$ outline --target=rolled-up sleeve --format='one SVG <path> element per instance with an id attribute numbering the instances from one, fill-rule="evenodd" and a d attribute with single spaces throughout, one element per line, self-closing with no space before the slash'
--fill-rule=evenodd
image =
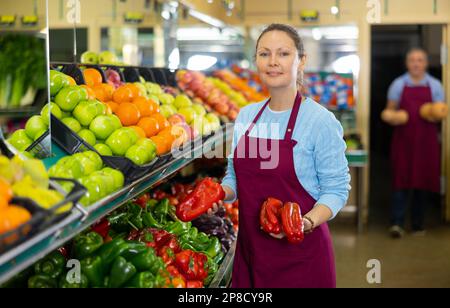
<path id="1" fill-rule="evenodd" d="M 432 96 L 433 102 L 444 102 L 445 100 L 445 95 L 444 90 L 441 83 L 437 80 L 434 80 L 434 81 L 429 84 L 431 84 Z"/>
<path id="2" fill-rule="evenodd" d="M 343 136 L 343 129 L 341 125 L 331 113 L 326 113 L 322 119 L 318 128 L 318 133 L 315 145 L 314 153 L 314 157 L 319 184 L 319 197 L 316 205 L 320 204 L 328 207 L 333 212 L 332 220 L 336 215 L 345 205 L 349 196 L 350 184 L 350 177 L 347 158 L 345 157 L 346 145 Z"/>
<path id="3" fill-rule="evenodd" d="M 394 101 L 398 103 L 399 103 L 404 87 L 404 82 L 402 78 L 397 78 L 397 79 L 393 81 L 389 88 L 388 93 L 388 100 Z"/>

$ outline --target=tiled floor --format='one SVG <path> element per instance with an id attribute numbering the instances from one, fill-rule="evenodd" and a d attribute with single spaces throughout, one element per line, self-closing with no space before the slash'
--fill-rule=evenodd
<path id="1" fill-rule="evenodd" d="M 407 233 L 404 238 L 395 240 L 390 238 L 387 233 L 387 226 L 381 223 L 371 225 L 366 232 L 358 235 L 352 223 L 335 222 L 330 225 L 334 243 L 337 275 L 337 287 L 342 288 L 349 287 L 353 288 L 394 287 L 450 287 L 450 226 L 438 222 L 434 227 L 428 228 L 426 236 L 421 237 L 415 237 Z M 381 283 L 369 284 L 366 277 L 373 266 L 367 268 L 367 262 L 372 259 L 379 259 L 381 266 L 380 270 Z"/>

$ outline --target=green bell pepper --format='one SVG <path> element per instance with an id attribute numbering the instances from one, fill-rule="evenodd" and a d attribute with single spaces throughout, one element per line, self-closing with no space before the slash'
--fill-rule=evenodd
<path id="1" fill-rule="evenodd" d="M 136 241 L 127 241 L 126 244 L 126 249 L 122 251 L 120 255 L 124 257 L 127 260 L 129 260 L 135 256 L 143 252 L 147 251 L 148 248 L 145 243 L 140 242 Z"/>
<path id="2" fill-rule="evenodd" d="M 205 252 L 209 257 L 213 258 L 217 256 L 222 250 L 222 246 L 221 243 L 217 237 L 212 237 L 210 241 L 210 244 Z"/>
<path id="3" fill-rule="evenodd" d="M 185 223 L 180 221 L 175 221 L 177 222 L 171 222 L 166 225 L 165 230 L 177 236 L 180 236 L 189 232 L 190 232 L 192 224 L 193 223 L 189 222 Z"/>
<path id="4" fill-rule="evenodd" d="M 81 261 L 81 271 L 87 278 L 91 287 L 102 287 L 104 279 L 104 266 L 102 258 L 99 256 L 91 256 L 86 258 Z"/>
<path id="5" fill-rule="evenodd" d="M 201 243 L 210 243 L 211 239 L 210 238 L 207 234 L 203 232 L 199 232 L 196 238 L 197 241 Z"/>
<path id="6" fill-rule="evenodd" d="M 117 288 L 122 286 L 134 276 L 137 272 L 135 267 L 132 263 L 127 261 L 124 257 L 119 256 L 115 260 L 111 269 L 109 283 L 109 288 Z"/>
<path id="7" fill-rule="evenodd" d="M 59 288 L 88 288 L 89 284 L 89 281 L 85 274 L 81 274 L 79 283 L 72 283 L 68 281 L 66 275 L 63 275 L 60 279 L 59 284 Z"/>
<path id="8" fill-rule="evenodd" d="M 189 235 L 190 239 L 195 240 L 197 238 L 198 234 L 198 229 L 196 227 L 192 227 L 189 231 Z"/>
<path id="9" fill-rule="evenodd" d="M 155 207 L 159 202 L 159 201 L 155 199 L 150 199 L 152 200 L 147 201 L 146 205 L 146 209 L 147 211 L 149 210 L 153 210 Z"/>
<path id="10" fill-rule="evenodd" d="M 103 240 L 102 236 L 95 232 L 89 232 L 89 233 L 82 235 L 76 237 L 74 241 L 73 251 L 73 255 L 75 258 L 80 260 L 85 258 L 90 255 L 94 252 L 98 250 L 103 244 Z"/>
<path id="11" fill-rule="evenodd" d="M 140 272 L 142 273 L 135 274 L 126 285 L 126 287 L 133 288 L 153 288 L 154 286 L 154 282 L 155 278 L 151 272 Z"/>
<path id="12" fill-rule="evenodd" d="M 34 266 L 34 270 L 36 275 L 44 275 L 54 279 L 58 278 L 63 272 L 65 268 L 66 262 L 65 257 L 58 251 L 54 251 L 42 260 L 38 262 Z"/>
<path id="13" fill-rule="evenodd" d="M 218 264 L 221 262 L 225 255 L 224 255 L 223 251 L 221 251 L 214 257 L 214 261 L 217 265 Z"/>
<path id="14" fill-rule="evenodd" d="M 121 255 L 128 247 L 128 246 L 125 240 L 121 238 L 117 238 L 105 244 L 99 249 L 97 253 L 101 258 L 103 262 L 106 272 L 117 257 Z"/>
<path id="15" fill-rule="evenodd" d="M 208 257 L 208 259 L 206 265 L 208 269 L 208 276 L 205 280 L 204 283 L 204 285 L 209 285 L 215 276 L 218 270 L 219 266 L 213 259 L 213 258 Z"/>
<path id="16" fill-rule="evenodd" d="M 50 277 L 46 275 L 36 275 L 29 278 L 28 283 L 28 288 L 55 288 L 57 287 L 57 283 L 55 279 Z"/>
<path id="17" fill-rule="evenodd" d="M 154 265 L 157 261 L 157 257 L 153 249 L 149 248 L 145 251 L 140 253 L 133 257 L 130 261 L 136 268 L 139 271 L 146 271 L 152 269 Z"/>

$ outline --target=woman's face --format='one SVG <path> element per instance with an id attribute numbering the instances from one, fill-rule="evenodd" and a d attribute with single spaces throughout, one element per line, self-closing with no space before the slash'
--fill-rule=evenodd
<path id="1" fill-rule="evenodd" d="M 305 57 L 299 58 L 298 51 L 292 39 L 284 31 L 275 31 L 268 32 L 262 36 L 257 47 L 256 54 L 256 66 L 262 82 L 270 88 L 282 88 L 296 86 L 298 73 L 303 70 L 305 62 Z"/>

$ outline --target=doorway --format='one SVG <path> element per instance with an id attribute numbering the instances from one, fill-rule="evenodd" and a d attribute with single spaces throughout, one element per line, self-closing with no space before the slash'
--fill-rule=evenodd
<path id="1" fill-rule="evenodd" d="M 380 115 L 386 104 L 388 88 L 395 79 L 406 72 L 405 61 L 405 56 L 408 50 L 413 47 L 422 47 L 429 53 L 429 66 L 428 73 L 434 77 L 442 81 L 442 67 L 440 59 L 443 25 L 384 25 L 382 26 L 373 26 L 371 30 L 371 88 L 370 145 L 371 150 L 370 161 L 371 166 L 370 185 L 370 203 L 369 224 L 374 225 L 388 227 L 390 218 L 391 194 L 391 174 L 389 158 L 390 152 L 390 146 L 393 130 L 390 126 L 381 121 Z M 427 209 L 427 226 L 430 219 L 434 223 L 441 221 L 441 197 L 436 194 L 431 197 L 430 204 Z"/>

